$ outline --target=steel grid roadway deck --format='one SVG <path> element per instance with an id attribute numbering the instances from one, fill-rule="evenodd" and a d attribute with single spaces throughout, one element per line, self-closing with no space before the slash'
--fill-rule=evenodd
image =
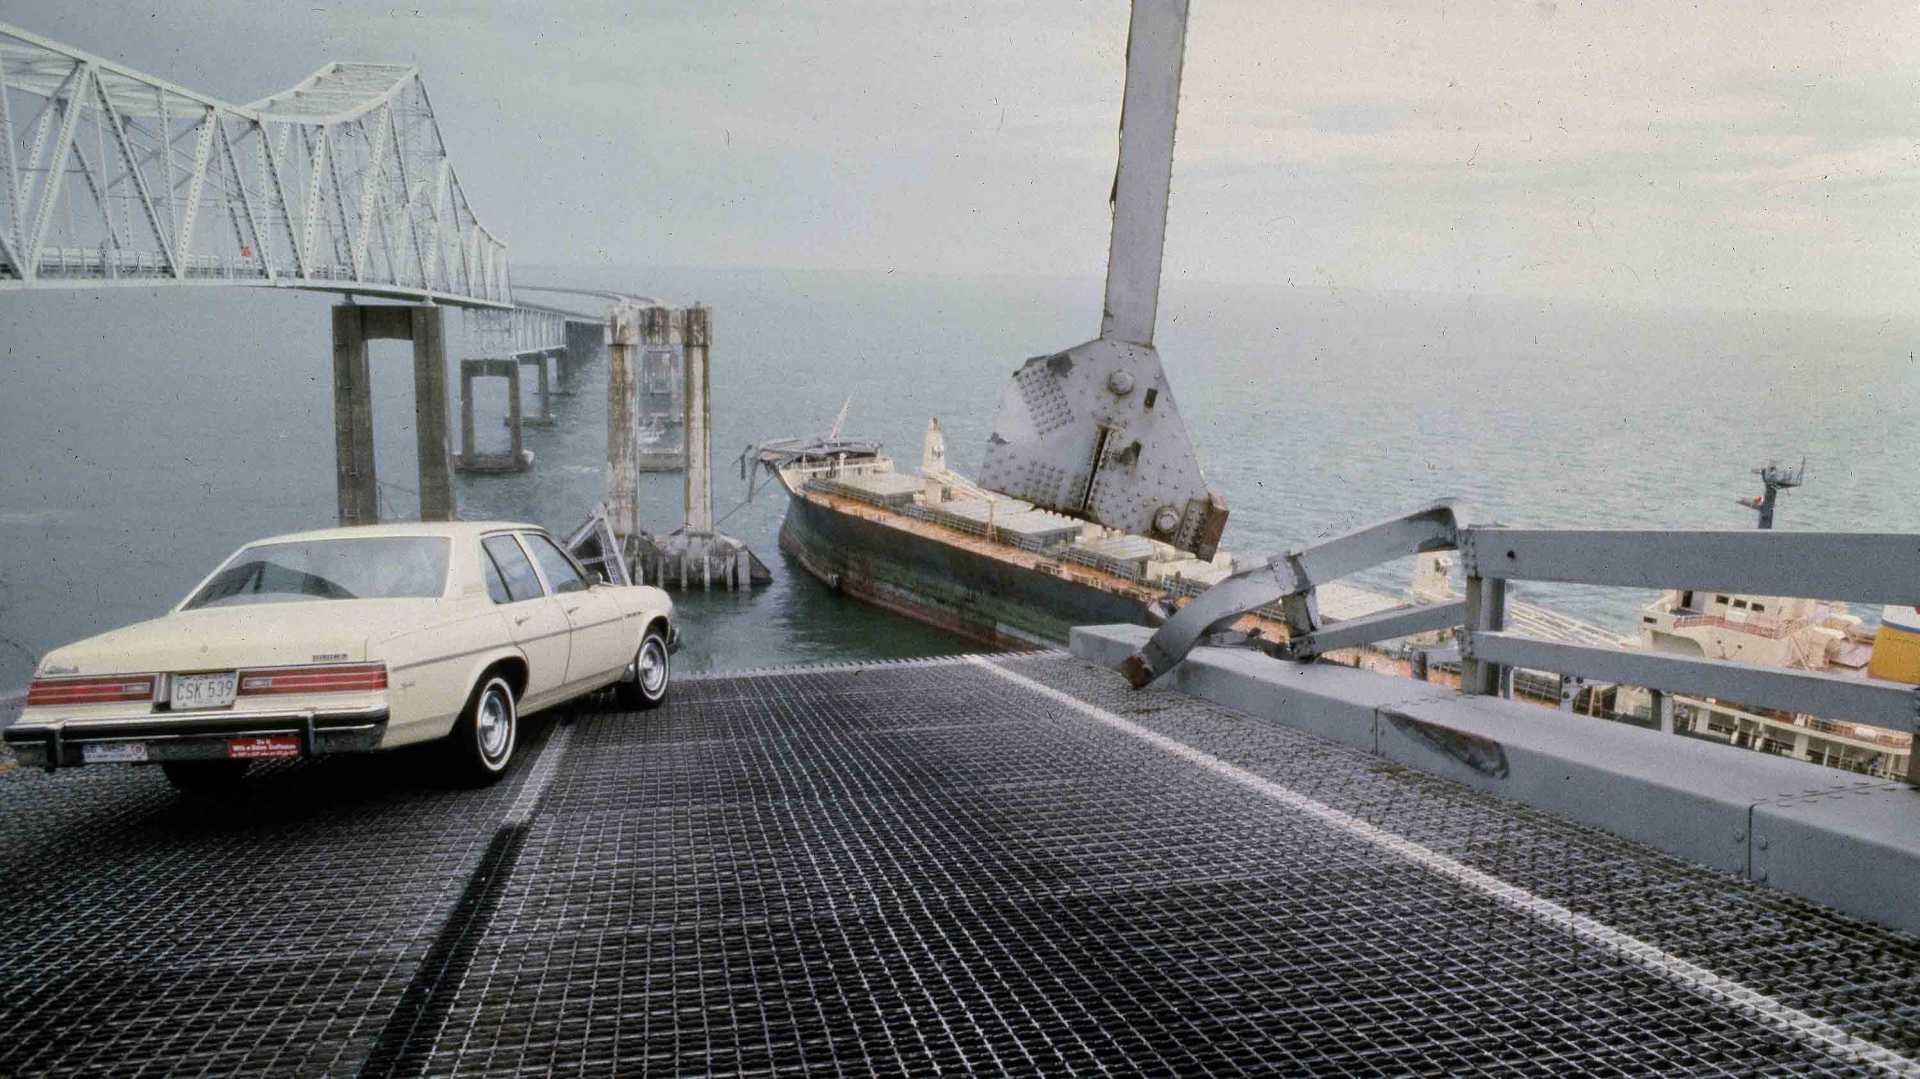
<path id="1" fill-rule="evenodd" d="M 780 671 L 682 680 L 664 711 L 628 715 L 593 709 L 564 724 L 534 724 L 514 778 L 478 793 L 436 786 L 413 754 L 276 767 L 252 779 L 244 809 L 182 806 L 155 771 L 126 769 L 0 776 L 0 909 L 9 941 L 0 956 L 0 1072 L 697 1073 L 711 1074 L 1162 1071 L 1343 1073 L 1870 1073 L 1910 1069 L 1920 1050 L 1920 942 L 1318 739 L 1169 692 L 1130 693 L 1117 676 L 1057 654 Z"/>

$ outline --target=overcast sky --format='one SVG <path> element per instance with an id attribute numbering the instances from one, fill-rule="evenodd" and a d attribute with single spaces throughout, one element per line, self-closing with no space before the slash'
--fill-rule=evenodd
<path id="1" fill-rule="evenodd" d="M 1446 2 L 1390 4 L 1193 0 L 1167 256 L 1169 276 L 1319 286 L 1583 296 L 1609 301 L 1907 314 L 1920 294 L 1920 6 L 1913 3 Z M 230 101 L 263 98 L 335 58 L 419 63 L 473 206 L 522 263 L 700 264 L 1098 275 L 1104 260 L 1127 14 L 1126 0 L 979 0 L 950 4 L 842 0 L 802 5 L 696 2 L 669 5 L 416 3 L 0 0 L 5 20 Z"/>

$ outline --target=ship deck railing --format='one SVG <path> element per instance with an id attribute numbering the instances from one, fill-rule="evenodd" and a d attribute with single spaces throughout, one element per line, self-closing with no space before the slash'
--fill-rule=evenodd
<path id="1" fill-rule="evenodd" d="M 874 456 L 840 460 L 814 465 L 795 463 L 782 466 L 783 471 L 799 477 L 804 481 L 816 477 L 833 477 L 895 471 L 895 465 L 890 457 Z"/>

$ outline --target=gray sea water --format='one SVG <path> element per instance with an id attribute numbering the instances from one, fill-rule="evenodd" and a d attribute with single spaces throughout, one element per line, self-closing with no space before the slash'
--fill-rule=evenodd
<path id="1" fill-rule="evenodd" d="M 1759 490 L 1749 470 L 1771 458 L 1811 461 L 1807 486 L 1783 495 L 1780 528 L 1920 531 L 1920 318 L 1850 319 L 1792 313 L 1604 308 L 1573 301 L 1172 283 L 1163 297 L 1158 343 L 1210 479 L 1232 507 L 1225 545 L 1250 555 L 1325 536 L 1446 494 L 1466 498 L 1503 524 L 1627 527 L 1751 527 L 1753 515 L 1733 502 Z M 233 547 L 264 534 L 332 524 L 334 506 L 328 298 L 289 291 L 189 289 L 0 294 L 0 690 L 24 684 L 38 655 L 60 643 L 163 612 Z M 755 593 L 683 595 L 687 668 L 715 669 L 968 650 L 967 643 L 829 594 L 778 553 L 775 538 L 785 500 L 772 489 L 746 504 L 731 460 L 754 439 L 822 431 L 849 400 L 847 432 L 880 438 L 903 463 L 916 463 L 927 417 L 940 417 L 956 467 L 977 467 L 1001 385 L 1023 358 L 1082 342 L 1098 328 L 1100 281 L 710 269 L 517 267 L 519 282 L 610 287 L 714 305 L 716 511 L 773 567 L 776 583 Z M 560 530 L 574 525 L 603 490 L 605 366 L 596 362 L 557 403 L 558 426 L 526 432 L 537 465 L 525 475 L 458 477 L 462 516 L 528 519 Z M 377 456 L 389 515 L 416 512 L 409 352 L 403 342 L 375 346 Z M 1526 596 L 1627 632 L 1646 593 L 1541 587 Z M 679 476 L 648 476 L 642 510 L 663 531 L 679 521 Z M 482 447 L 504 448 L 504 382 L 481 382 Z M 1405 588 L 1405 563 L 1364 578 L 1382 591 Z"/>

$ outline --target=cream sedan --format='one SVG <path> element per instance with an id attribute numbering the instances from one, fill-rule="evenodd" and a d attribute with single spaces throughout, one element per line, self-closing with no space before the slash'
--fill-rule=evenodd
<path id="1" fill-rule="evenodd" d="M 21 715 L 3 736 L 23 764 L 55 769 L 102 763 L 158 763 L 177 787 L 195 790 L 233 785 L 253 760 L 361 752 L 444 739 L 448 758 L 477 783 L 494 781 L 510 767 L 522 716 L 612 685 L 626 707 L 653 708 L 665 700 L 677 641 L 672 602 L 658 588 L 597 583 L 542 529 L 526 524 L 461 522 L 340 528 L 269 538 L 237 550 L 167 615 L 56 649 L 38 665 Z"/>

